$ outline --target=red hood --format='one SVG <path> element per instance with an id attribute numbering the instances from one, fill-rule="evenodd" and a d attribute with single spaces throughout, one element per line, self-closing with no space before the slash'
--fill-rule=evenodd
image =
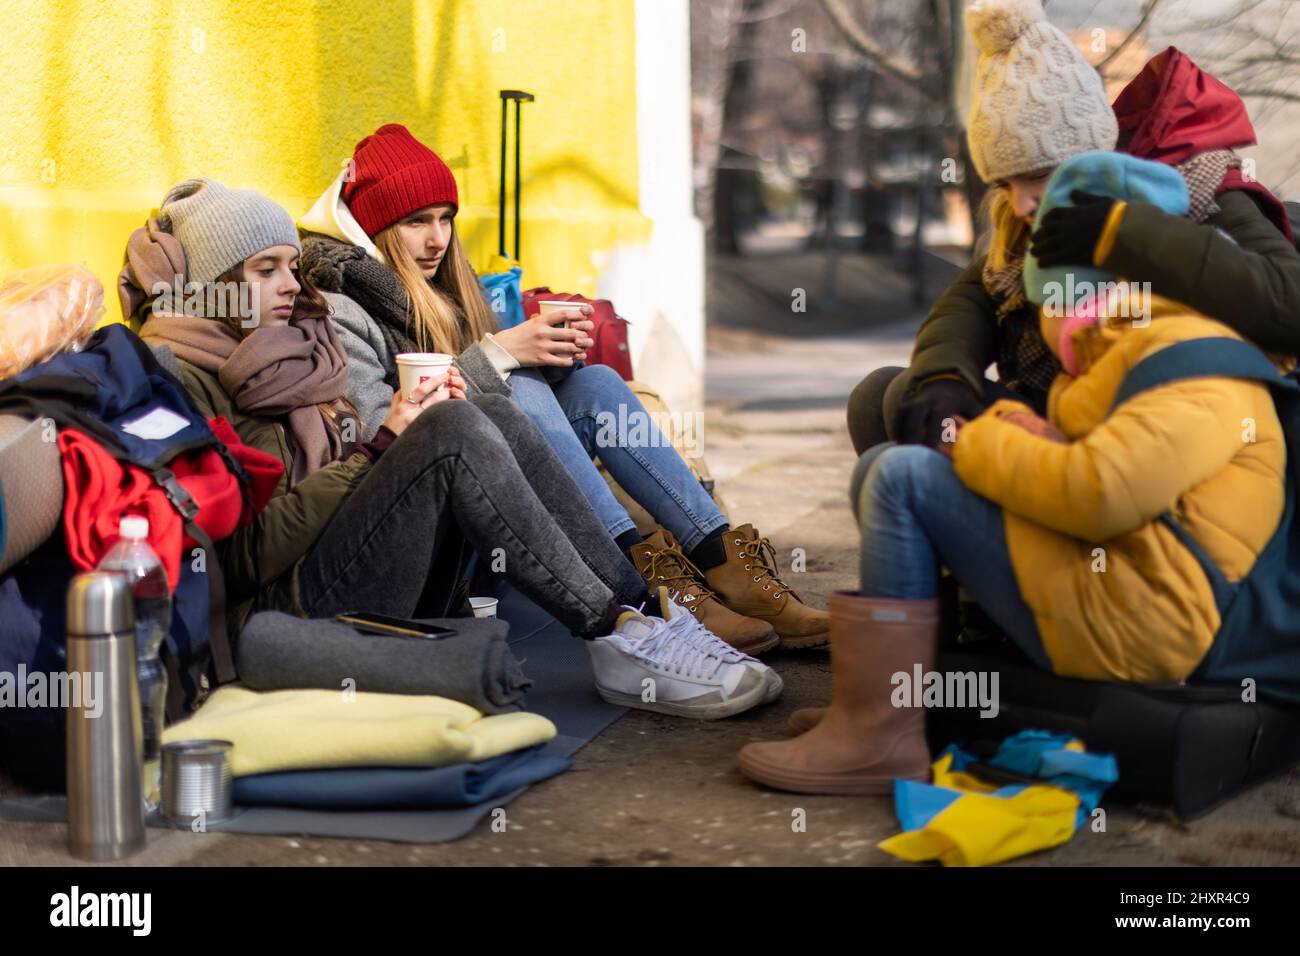
<path id="1" fill-rule="evenodd" d="M 1113 104 L 1119 127 L 1119 149 L 1132 155 L 1173 165 L 1210 150 L 1240 148 L 1256 144 L 1257 139 L 1243 101 L 1232 89 L 1201 69 L 1185 54 L 1172 45 L 1151 59 L 1140 72 L 1121 92 Z M 1272 222 L 1292 241 L 1291 227 L 1284 206 L 1261 182 L 1245 180 L 1239 169 L 1230 169 L 1215 194 L 1234 189 L 1247 190 Z"/>
<path id="2" fill-rule="evenodd" d="M 1150 60 L 1139 74 L 1124 88 L 1113 104 L 1119 127 L 1119 149 L 1139 157 L 1176 165 L 1204 151 L 1255 145 L 1257 139 L 1243 102 L 1237 94 L 1219 80 L 1201 70 L 1186 54 L 1171 46 Z"/>

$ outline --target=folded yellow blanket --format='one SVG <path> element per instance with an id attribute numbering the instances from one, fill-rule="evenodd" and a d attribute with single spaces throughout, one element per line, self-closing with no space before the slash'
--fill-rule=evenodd
<path id="1" fill-rule="evenodd" d="M 230 757 L 234 777 L 283 770 L 370 766 L 436 767 L 468 761 L 479 761 L 551 740 L 557 732 L 553 722 L 539 715 L 519 712 L 485 717 L 471 706 L 441 697 L 319 690 L 292 690 L 261 693 L 230 684 L 217 690 L 193 717 L 165 729 L 163 743 L 194 739 L 222 739 L 234 742 Z"/>

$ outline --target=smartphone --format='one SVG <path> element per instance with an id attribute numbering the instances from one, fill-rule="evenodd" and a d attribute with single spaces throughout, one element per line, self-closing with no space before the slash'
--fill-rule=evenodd
<path id="1" fill-rule="evenodd" d="M 336 615 L 336 620 L 349 625 L 364 633 L 379 635 L 415 637 L 430 639 L 440 639 L 457 633 L 454 629 L 436 625 L 367 612 L 350 612 Z"/>

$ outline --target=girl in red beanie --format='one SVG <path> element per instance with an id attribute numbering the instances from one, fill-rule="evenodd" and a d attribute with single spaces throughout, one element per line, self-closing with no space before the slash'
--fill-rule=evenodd
<path id="1" fill-rule="evenodd" d="M 396 357 L 401 352 L 436 350 L 454 354 L 471 392 L 507 394 L 538 426 L 615 541 L 648 581 L 661 582 L 708 628 L 741 651 L 757 654 L 776 646 L 809 647 L 827 643 L 829 626 L 827 613 L 807 607 L 779 577 L 774 548 L 751 524 L 734 529 L 675 449 L 660 434 L 635 395 L 610 367 L 581 365 L 591 344 L 590 306 L 580 305 L 499 331 L 456 233 L 458 191 L 447 164 L 402 126 L 389 123 L 359 142 L 347 167 L 298 224 L 309 233 L 303 245 L 303 269 L 325 292 L 350 363 L 348 393 L 372 429 L 398 383 Z M 620 486 L 664 527 L 645 542 L 593 463 L 596 454 Z M 645 442 L 609 441 L 601 422 L 612 420 L 645 423 Z"/>
<path id="2" fill-rule="evenodd" d="M 273 609 L 317 618 L 358 610 L 405 617 L 445 616 L 460 610 L 467 545 L 483 555 L 501 553 L 510 582 L 587 642 L 598 691 L 619 704 L 701 719 L 725 718 L 777 697 L 781 679 L 760 662 L 734 651 L 658 590 L 653 596 L 610 541 L 575 484 L 530 420 L 500 394 L 466 395 L 465 381 L 455 368 L 409 391 L 392 393 L 375 436 L 361 444 L 355 409 L 345 398 L 348 364 L 326 304 L 299 269 L 299 239 L 290 215 L 265 196 L 200 179 L 179 184 L 164 200 L 157 234 L 132 237 L 127 278 L 153 296 L 140 335 L 154 347 L 167 346 L 179 361 L 183 385 L 205 417 L 224 417 L 244 442 L 284 463 L 284 478 L 255 522 L 224 541 L 220 556 L 232 605 L 228 620 L 236 634 L 254 609 Z M 154 291 L 154 277 L 171 287 L 240 288 L 235 298 L 206 295 L 179 311 Z M 646 616 L 626 605 L 645 603 L 649 596 L 661 616 Z M 252 303 L 248 312 L 230 313 L 230 303 Z M 656 688 L 651 700 L 643 699 L 646 679 Z"/>

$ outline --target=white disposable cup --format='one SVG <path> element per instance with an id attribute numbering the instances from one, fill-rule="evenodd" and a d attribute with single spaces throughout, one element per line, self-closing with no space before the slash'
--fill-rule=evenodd
<path id="1" fill-rule="evenodd" d="M 582 303 L 559 300 L 543 300 L 538 303 L 539 309 L 539 315 L 544 316 L 557 311 L 578 308 Z M 565 320 L 560 327 L 569 328 L 569 320 Z"/>
<path id="2" fill-rule="evenodd" d="M 498 599 L 493 597 L 470 597 L 469 602 L 473 610 L 473 613 L 476 618 L 495 618 L 497 615 Z"/>
<path id="3" fill-rule="evenodd" d="M 427 380 L 440 378 L 446 375 L 454 360 L 454 356 L 443 353 L 402 353 L 395 356 L 399 374 L 399 386 L 403 397 L 409 399 L 414 389 Z M 435 394 L 444 394 L 447 386 L 443 385 Z"/>

